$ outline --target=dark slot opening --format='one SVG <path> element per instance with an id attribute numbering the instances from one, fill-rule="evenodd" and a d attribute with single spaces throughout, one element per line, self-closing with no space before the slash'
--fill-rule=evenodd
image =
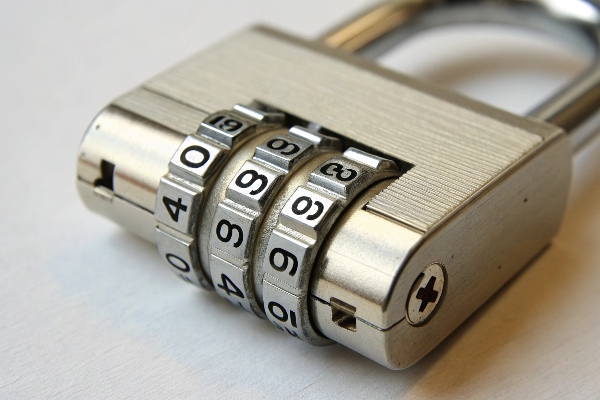
<path id="1" fill-rule="evenodd" d="M 335 298 L 331 298 L 330 302 L 332 314 L 332 321 L 339 326 L 352 332 L 356 332 L 356 320 L 355 316 L 356 309 L 355 307 L 340 300 Z"/>
<path id="2" fill-rule="evenodd" d="M 400 170 L 400 174 L 404 174 L 415 166 L 414 165 L 406 161 L 391 156 L 358 142 L 356 142 L 342 135 L 328 129 L 322 126 L 314 126 L 308 121 L 299 117 L 261 102 L 255 101 L 253 106 L 263 111 L 274 112 L 282 112 L 285 116 L 285 126 L 291 127 L 297 125 L 311 129 L 316 130 L 320 133 L 331 136 L 336 137 L 341 140 L 344 151 L 349 147 L 354 147 L 372 154 L 378 156 L 389 159 L 395 162 Z"/>
<path id="3" fill-rule="evenodd" d="M 114 191 L 113 184 L 115 165 L 105 160 L 101 160 L 100 168 L 100 172 L 101 176 L 94 181 L 94 186 L 98 187 L 99 186 L 105 187 L 111 191 Z"/>

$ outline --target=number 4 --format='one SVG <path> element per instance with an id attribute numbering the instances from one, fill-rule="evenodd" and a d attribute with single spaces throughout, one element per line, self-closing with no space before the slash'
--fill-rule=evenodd
<path id="1" fill-rule="evenodd" d="M 231 296 L 232 295 L 239 297 L 243 299 L 244 295 L 242 291 L 231 281 L 231 279 L 224 274 L 221 274 L 222 285 L 221 283 L 217 286 L 228 294 L 227 295 Z"/>
<path id="2" fill-rule="evenodd" d="M 163 198 L 163 202 L 169 214 L 173 221 L 178 222 L 179 214 L 180 211 L 186 212 L 188 207 L 182 204 L 182 198 L 178 198 L 178 201 L 175 201 L 165 196 Z"/>

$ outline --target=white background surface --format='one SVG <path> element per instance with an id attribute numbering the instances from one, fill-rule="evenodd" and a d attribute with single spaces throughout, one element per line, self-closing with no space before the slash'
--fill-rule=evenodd
<path id="1" fill-rule="evenodd" d="M 113 98 L 196 51 L 213 44 L 226 35 L 254 23 L 263 22 L 310 38 L 369 3 L 365 0 L 307 1 L 195 1 L 147 2 L 139 1 L 3 2 L 0 6 L 0 91 L 1 161 L 0 232 L 0 398 L 129 398 L 133 397 L 188 398 L 441 398 L 599 398 L 600 389 L 600 139 L 576 158 L 576 173 L 564 226 L 551 248 L 421 362 L 406 371 L 390 371 L 339 345 L 316 349 L 282 334 L 268 324 L 232 307 L 212 293 L 201 292 L 180 282 L 163 266 L 155 248 L 84 209 L 74 190 L 75 159 L 80 138 L 94 115 Z M 573 51 L 557 52 L 552 42 L 514 31 L 465 28 L 424 35 L 384 61 L 393 67 L 456 88 L 513 111 L 523 111 L 586 66 L 584 56 Z"/>

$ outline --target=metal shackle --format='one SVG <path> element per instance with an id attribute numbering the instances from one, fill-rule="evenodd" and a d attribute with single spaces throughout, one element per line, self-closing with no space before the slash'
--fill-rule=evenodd
<path id="1" fill-rule="evenodd" d="M 576 151 L 580 148 L 600 129 L 600 119 L 597 114 L 600 107 L 600 0 L 394 0 L 390 0 L 379 4 L 333 29 L 320 39 L 326 45 L 358 54 L 368 58 L 378 57 L 414 34 L 433 28 L 464 23 L 492 23 L 530 28 L 550 34 L 593 55 L 594 60 L 587 70 L 552 97 L 529 112 L 529 116 L 549 122 L 566 130 Z"/>

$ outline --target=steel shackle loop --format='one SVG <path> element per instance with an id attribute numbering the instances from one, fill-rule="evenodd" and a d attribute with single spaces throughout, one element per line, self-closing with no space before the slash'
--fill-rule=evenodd
<path id="1" fill-rule="evenodd" d="M 588 69 L 551 98 L 531 111 L 529 115 L 561 127 L 570 134 L 574 148 L 578 149 L 594 134 L 598 133 L 600 122 L 597 114 L 600 109 L 600 0 L 394 0 L 380 4 L 335 28 L 320 39 L 328 46 L 345 50 L 370 58 L 378 57 L 408 37 L 427 29 L 462 23 L 492 23 L 530 28 L 553 35 L 594 55 L 594 60 Z"/>

